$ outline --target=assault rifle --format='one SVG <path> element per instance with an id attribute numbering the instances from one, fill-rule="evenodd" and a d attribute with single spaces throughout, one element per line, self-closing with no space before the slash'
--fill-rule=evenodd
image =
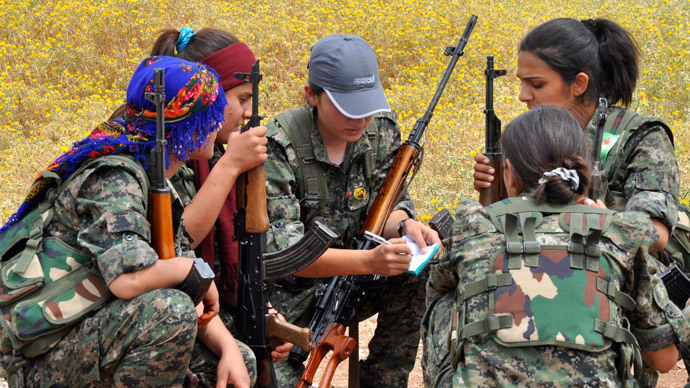
<path id="1" fill-rule="evenodd" d="M 265 234 L 270 227 L 267 213 L 264 169 L 261 165 L 241 175 L 237 181 L 237 212 L 234 216 L 236 238 L 239 243 L 238 306 L 238 317 L 239 329 L 257 358 L 258 377 L 257 387 L 279 387 L 271 357 L 270 337 L 276 337 L 307 349 L 311 347 L 311 332 L 281 320 L 274 314 L 269 314 L 267 301 L 264 296 L 267 289 L 264 281 L 268 279 L 276 279 L 296 272 L 308 265 L 321 255 L 338 236 L 322 224 L 318 223 L 296 244 L 288 249 L 267 255 L 263 253 L 266 245 Z M 247 124 L 241 128 L 242 132 L 259 125 L 262 118 L 258 113 L 259 99 L 259 84 L 262 78 L 258 59 L 249 73 L 234 73 L 235 78 L 252 83 L 252 114 Z"/>
<path id="2" fill-rule="evenodd" d="M 298 387 L 309 387 L 322 359 L 331 349 L 334 353 L 319 386 L 328 388 L 335 369 L 340 362 L 351 355 L 349 374 L 349 386 L 359 386 L 359 369 L 357 348 L 358 340 L 357 335 L 356 308 L 364 293 L 359 281 L 360 277 L 352 275 L 333 277 L 325 289 L 321 291 L 316 303 L 316 312 L 311 321 L 309 327 L 314 334 L 312 351 Z M 413 178 L 421 162 L 423 150 L 420 144 L 423 135 L 433 115 L 434 110 L 457 62 L 460 57 L 476 23 L 477 16 L 472 15 L 469 20 L 457 46 L 450 46 L 445 49 L 444 54 L 452 57 L 449 64 L 424 115 L 417 120 L 408 138 L 399 150 L 362 226 L 359 231 L 357 241 L 359 250 L 366 250 L 374 248 L 374 242 L 361 237 L 367 232 L 381 235 L 388 218 L 394 207 L 397 199 L 408 183 L 408 177 Z M 301 364 L 306 358 L 306 353 L 296 349 L 292 350 L 287 362 Z M 350 325 L 349 329 L 350 337 L 344 335 L 346 325 Z M 373 281 L 378 280 L 379 276 L 374 274 Z"/>
<path id="3" fill-rule="evenodd" d="M 150 173 L 149 209 L 152 228 L 152 246 L 162 260 L 175 257 L 173 230 L 171 196 L 171 191 L 166 182 L 165 167 L 167 142 L 165 138 L 165 123 L 164 119 L 165 99 L 165 88 L 164 69 L 156 68 L 154 72 L 154 91 L 145 93 L 146 99 L 152 102 L 156 107 L 156 135 L 155 146 L 149 159 Z"/>
<path id="4" fill-rule="evenodd" d="M 595 201 L 600 198 L 601 184 L 600 168 L 601 166 L 601 152 L 604 128 L 606 122 L 607 116 L 608 103 L 607 99 L 602 97 L 603 98 L 599 98 L 597 124 L 597 129 L 594 141 L 593 159 L 592 166 L 590 190 L 589 197 Z"/>
<path id="5" fill-rule="evenodd" d="M 262 261 L 265 242 L 265 233 L 270 229 L 266 208 L 265 180 L 263 166 L 259 166 L 239 176 L 237 183 L 237 212 L 234 216 L 236 238 L 239 243 L 238 311 L 239 329 L 257 358 L 257 387 L 279 387 L 272 362 L 270 344 L 266 334 L 269 319 L 268 306 L 264 296 L 264 290 Z M 259 125 L 262 117 L 258 115 L 259 93 L 259 84 L 262 78 L 258 59 L 249 73 L 234 73 L 235 78 L 252 83 L 252 114 L 247 124 L 241 128 L 242 132 Z"/>
<path id="6" fill-rule="evenodd" d="M 494 57 L 490 55 L 487 58 L 487 64 L 485 72 L 486 82 L 485 111 L 484 112 L 486 117 L 485 134 L 485 155 L 489 158 L 491 167 L 494 169 L 494 179 L 489 188 L 484 188 L 479 190 L 479 198 L 480 202 L 483 206 L 487 206 L 502 199 L 508 197 L 503 179 L 503 167 L 502 154 L 498 143 L 501 133 L 501 121 L 495 114 L 493 107 L 493 80 L 501 76 L 506 75 L 506 70 L 498 70 L 494 69 Z"/>
<path id="7" fill-rule="evenodd" d="M 145 98 L 153 103 L 156 107 L 156 136 L 155 145 L 149 158 L 149 178 L 150 182 L 149 199 L 149 217 L 152 227 L 152 246 L 161 260 L 176 257 L 174 242 L 172 214 L 171 190 L 166 182 L 166 152 L 167 142 L 165 138 L 165 86 L 164 69 L 156 68 L 154 72 L 154 91 L 145 93 Z M 195 262 L 195 266 L 201 267 L 201 272 L 194 272 L 199 276 L 191 282 L 184 281 L 178 288 L 190 295 L 195 295 L 193 302 L 196 306 L 210 286 L 214 278 L 212 271 L 204 271 L 204 262 Z M 184 387 L 195 387 L 198 383 L 198 378 L 191 370 L 187 369 Z M 207 312 L 198 318 L 198 324 L 204 327 L 217 313 Z"/>

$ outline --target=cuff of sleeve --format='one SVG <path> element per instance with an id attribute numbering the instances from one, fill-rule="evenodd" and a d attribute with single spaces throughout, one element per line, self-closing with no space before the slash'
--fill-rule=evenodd
<path id="1" fill-rule="evenodd" d="M 393 210 L 393 211 L 398 210 L 402 210 L 406 212 L 410 218 L 415 219 L 416 219 L 415 208 L 413 203 L 410 199 L 409 201 L 405 200 L 407 201 L 402 201 L 396 204 Z"/>
<path id="2" fill-rule="evenodd" d="M 657 327 L 645 329 L 640 329 L 633 326 L 631 329 L 639 344 L 641 349 L 647 352 L 657 351 L 665 348 L 675 343 L 676 343 L 676 335 L 670 324 L 664 324 L 664 325 Z"/>
<path id="3" fill-rule="evenodd" d="M 151 246 L 144 241 L 139 239 L 134 234 L 123 234 L 121 243 L 112 246 L 97 258 L 98 264 L 106 284 L 110 284 L 115 278 L 124 273 L 131 273 L 148 267 L 152 265 L 158 260 L 158 256 Z"/>
<path id="4" fill-rule="evenodd" d="M 690 345 L 690 320 L 688 319 L 690 316 L 690 308 L 686 308 L 682 310 L 672 302 L 670 300 L 663 283 L 659 282 L 654 288 L 653 292 L 653 296 L 656 304 L 661 308 L 668 323 L 659 327 L 669 326 L 675 337 L 673 342 L 678 344 L 682 347 L 686 347 Z M 668 342 L 657 344 L 662 348 L 670 345 Z"/>
<path id="5" fill-rule="evenodd" d="M 678 220 L 675 202 L 672 196 L 661 192 L 645 191 L 641 191 L 634 196 L 626 203 L 625 211 L 636 211 L 648 214 L 650 218 L 658 219 L 668 228 L 670 234 L 674 230 Z"/>

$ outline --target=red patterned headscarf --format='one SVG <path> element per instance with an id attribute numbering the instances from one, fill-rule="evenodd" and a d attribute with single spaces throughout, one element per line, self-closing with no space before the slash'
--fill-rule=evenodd
<path id="1" fill-rule="evenodd" d="M 156 127 L 156 106 L 146 99 L 146 92 L 153 92 L 154 76 L 154 68 L 161 68 L 165 70 L 165 88 L 166 102 L 165 111 L 166 135 L 168 147 L 179 160 L 188 160 L 190 152 L 204 144 L 208 139 L 208 134 L 217 130 L 224 119 L 224 110 L 227 103 L 224 93 L 221 92 L 217 74 L 206 66 L 172 57 L 157 56 L 144 59 L 133 74 L 127 90 L 127 110 L 125 118 L 100 124 L 85 138 L 73 144 L 70 150 L 56 159 L 44 171 L 39 173 L 24 201 L 19 208 L 0 229 L 0 233 L 7 229 L 35 207 L 42 199 L 48 188 L 53 187 L 59 180 L 63 181 L 70 175 L 85 161 L 109 154 L 126 153 L 133 156 L 135 160 L 145 159 L 155 145 Z M 166 167 L 167 163 L 168 152 L 166 152 Z"/>

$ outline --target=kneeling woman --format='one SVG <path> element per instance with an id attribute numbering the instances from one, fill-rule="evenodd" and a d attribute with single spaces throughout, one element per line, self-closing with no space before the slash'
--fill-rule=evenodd
<path id="1" fill-rule="evenodd" d="M 181 217 L 183 207 L 177 196 L 173 195 L 173 220 L 176 257 L 161 261 L 151 245 L 151 227 L 147 219 L 148 178 L 145 169 L 149 153 L 155 145 L 156 125 L 156 106 L 145 97 L 154 89 L 154 69 L 165 69 L 166 177 L 171 178 L 186 160 L 209 159 L 213 153 L 213 142 L 222 123 L 226 100 L 217 74 L 207 66 L 169 57 L 149 57 L 134 72 L 127 91 L 127 111 L 124 118 L 104 123 L 40 173 L 23 205 L 0 230 L 0 240 L 23 225 L 37 205 L 52 201 L 53 214 L 43 229 L 42 247 L 26 266 L 12 265 L 12 277 L 2 276 L 2 297 L 9 282 L 30 278 L 41 278 L 40 283 L 29 282 L 44 289 L 28 293 L 30 299 L 22 301 L 22 293 L 13 293 L 8 300 L 18 299 L 22 302 L 3 304 L 0 329 L 0 367 L 7 372 L 11 386 L 64 386 L 169 387 L 182 385 L 197 335 L 217 356 L 208 362 L 210 368 L 217 369 L 218 385 L 249 388 L 250 382 L 238 345 L 217 316 L 197 331 L 197 316 L 203 309 L 212 314 L 218 312 L 218 291 L 212 282 L 196 311 L 191 298 L 176 288 L 197 269 Z M 4 313 L 9 309 L 24 307 L 29 303 L 50 308 L 35 308 L 22 315 Z M 187 289 L 194 299 L 205 290 L 195 284 Z M 39 299 L 48 290 L 63 292 L 52 299 Z M 91 275 L 79 284 L 74 281 L 84 272 Z M 18 263 L 12 258 L 2 263 L 3 267 Z"/>
<path id="2" fill-rule="evenodd" d="M 590 166 L 585 138 L 578 122 L 571 114 L 558 108 L 542 106 L 524 113 L 507 126 L 501 138 L 505 169 L 504 178 L 510 198 L 485 208 L 475 201 L 465 200 L 458 205 L 450 249 L 432 269 L 427 286 L 427 310 L 423 323 L 425 385 L 437 387 L 474 387 L 527 384 L 569 387 L 574 386 L 626 386 L 632 384 L 634 371 L 641 366 L 641 358 L 660 371 L 667 371 L 676 363 L 678 355 L 671 330 L 660 329 L 668 335 L 654 343 L 639 343 L 635 336 L 666 324 L 662 308 L 668 302 L 664 288 L 654 287 L 660 283 L 647 252 L 659 237 L 647 215 L 633 212 L 621 213 L 583 204 L 590 180 Z"/>

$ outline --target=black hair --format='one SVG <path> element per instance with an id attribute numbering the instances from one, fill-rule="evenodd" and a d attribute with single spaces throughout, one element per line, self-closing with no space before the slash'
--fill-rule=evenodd
<path id="1" fill-rule="evenodd" d="M 501 148 L 505 159 L 509 159 L 513 169 L 513 175 L 520 189 L 535 187 L 535 199 L 539 202 L 547 202 L 561 204 L 569 203 L 587 192 L 590 180 L 590 158 L 588 153 L 586 140 L 580 124 L 576 118 L 566 110 L 552 106 L 540 106 L 523 113 L 506 126 L 500 140 Z M 579 186 L 573 190 L 569 182 L 557 177 L 546 177 L 545 183 L 538 183 L 545 173 L 560 167 L 575 170 L 579 180 Z"/>
<path id="2" fill-rule="evenodd" d="M 314 84 L 313 82 L 309 81 L 308 83 L 309 87 L 314 93 L 317 97 L 321 95 L 324 91 L 325 90 L 321 87 Z"/>
<path id="3" fill-rule="evenodd" d="M 210 28 L 203 28 L 192 36 L 183 50 L 178 52 L 177 47 L 177 40 L 181 31 L 173 29 L 163 30 L 154 43 L 150 55 L 173 56 L 194 62 L 198 62 L 211 55 L 239 41 L 234 35 L 222 30 Z"/>
<path id="4" fill-rule="evenodd" d="M 619 102 L 626 106 L 630 105 L 639 73 L 639 49 L 632 35 L 618 24 L 610 20 L 601 18 L 578 21 L 570 18 L 558 18 L 546 22 L 535 28 L 523 38 L 519 46 L 519 51 L 532 53 L 561 75 L 564 81 L 569 84 L 573 82 L 577 74 L 581 72 L 587 74 L 590 80 L 587 90 L 580 97 L 582 102 L 594 102 L 600 97 L 605 97 L 611 105 Z"/>

